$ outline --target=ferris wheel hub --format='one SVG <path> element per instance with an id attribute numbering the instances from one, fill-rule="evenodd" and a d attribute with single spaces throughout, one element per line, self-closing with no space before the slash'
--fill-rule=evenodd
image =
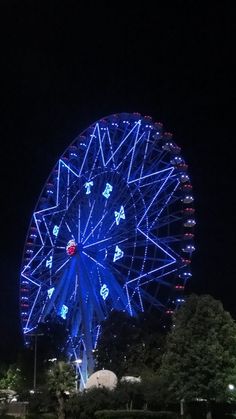
<path id="1" fill-rule="evenodd" d="M 66 247 L 66 251 L 69 256 L 74 256 L 76 254 L 77 250 L 78 247 L 76 242 L 73 239 L 68 242 Z"/>

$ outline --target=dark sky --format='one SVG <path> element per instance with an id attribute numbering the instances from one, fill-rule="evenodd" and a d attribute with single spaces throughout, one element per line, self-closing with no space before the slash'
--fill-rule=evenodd
<path id="1" fill-rule="evenodd" d="M 225 8 L 221 2 L 202 7 L 196 1 L 160 2 L 154 9 L 149 2 L 108 2 L 12 1 L 8 0 L 1 3 L 1 72 L 1 179 L 2 183 L 1 200 L 1 252 L 0 307 L 1 353 L 3 358 L 18 348 L 20 342 L 18 302 L 19 274 L 24 243 L 29 223 L 40 192 L 54 164 L 75 136 L 97 119 L 109 114 L 123 112 L 139 112 L 163 123 L 167 131 L 173 132 L 177 144 L 181 146 L 187 163 L 194 188 L 196 215 L 198 225 L 196 229 L 196 250 L 193 260 L 193 276 L 188 287 L 188 292 L 209 293 L 220 300 L 236 319 L 235 295 L 236 285 L 234 256 L 235 240 L 234 229 L 235 225 L 234 170 L 236 154 L 233 150 L 235 142 L 235 108 L 234 27 L 233 10 Z"/>

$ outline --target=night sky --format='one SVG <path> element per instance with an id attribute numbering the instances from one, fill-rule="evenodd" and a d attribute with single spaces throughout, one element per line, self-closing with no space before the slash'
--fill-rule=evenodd
<path id="1" fill-rule="evenodd" d="M 163 123 L 166 130 L 172 132 L 189 166 L 189 171 L 194 189 L 197 225 L 196 232 L 196 250 L 192 263 L 193 276 L 187 288 L 187 292 L 208 293 L 222 301 L 225 307 L 236 318 L 235 293 L 235 200 L 234 171 L 236 152 L 232 150 L 235 145 L 235 105 L 234 30 L 233 11 L 216 2 L 208 6 L 200 7 L 196 1 L 156 2 L 158 6 L 152 7 L 150 2 L 144 2 L 139 6 L 137 2 L 23 1 L 7 1 L 1 2 L 1 117 L 1 265 L 0 288 L 0 359 L 13 359 L 21 343 L 18 305 L 19 293 L 19 274 L 23 249 L 29 223 L 40 192 L 55 163 L 76 135 L 96 120 L 112 113 L 127 112 L 139 112 Z"/>

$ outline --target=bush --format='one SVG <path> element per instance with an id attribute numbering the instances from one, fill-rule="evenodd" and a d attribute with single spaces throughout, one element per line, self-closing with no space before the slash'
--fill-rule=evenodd
<path id="1" fill-rule="evenodd" d="M 222 402 L 212 402 L 210 403 L 212 414 L 213 419 L 232 419 L 236 417 L 236 413 L 235 415 L 236 409 L 236 403 L 234 402 L 230 403 Z"/>
<path id="2" fill-rule="evenodd" d="M 129 411 L 125 410 L 102 410 L 104 411 L 99 411 L 95 412 L 95 418 L 100 419 L 109 419 L 116 418 L 127 419 L 134 418 L 147 419 L 151 418 L 162 419 L 178 419 L 178 415 L 174 412 L 166 411 L 162 411 L 156 412 L 141 410 L 133 410 Z"/>
<path id="3" fill-rule="evenodd" d="M 51 413 L 31 413 L 26 416 L 26 419 L 55 419 L 58 417 L 55 414 Z M 9 418 L 9 417 L 10 416 L 6 417 Z"/>

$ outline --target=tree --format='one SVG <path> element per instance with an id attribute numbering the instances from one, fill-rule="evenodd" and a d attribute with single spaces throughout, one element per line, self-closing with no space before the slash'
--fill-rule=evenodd
<path id="1" fill-rule="evenodd" d="M 99 370 L 103 368 L 111 370 L 119 376 L 122 376 L 125 372 L 124 363 L 126 362 L 128 349 L 131 343 L 135 344 L 139 342 L 140 331 L 137 323 L 137 319 L 129 316 L 125 313 L 120 311 L 113 311 L 107 319 L 102 324 L 102 332 L 100 337 L 95 355 L 96 355 L 96 365 Z"/>
<path id="2" fill-rule="evenodd" d="M 122 312 L 113 311 L 109 317 L 103 323 L 101 336 L 98 342 L 96 353 L 96 365 L 98 369 L 109 369 L 115 372 L 119 378 L 124 375 L 142 375 L 148 374 L 152 371 L 157 371 L 160 365 L 162 353 L 164 349 L 165 335 L 160 328 L 160 324 L 156 319 L 149 316 L 130 317 L 126 313 Z"/>
<path id="3" fill-rule="evenodd" d="M 123 408 L 128 410 L 139 409 L 143 409 L 145 403 L 143 391 L 143 386 L 141 382 L 139 383 L 135 383 L 129 382 L 123 381 L 125 382 L 120 382 L 115 390 L 115 396 L 119 405 L 116 407 L 121 408 Z"/>
<path id="4" fill-rule="evenodd" d="M 73 418 L 77 417 L 89 419 L 94 418 L 94 413 L 98 410 L 108 409 L 112 409 L 114 405 L 114 391 L 108 389 L 103 387 L 99 388 L 94 387 L 79 394 L 79 398 L 77 395 L 77 404 L 80 404 L 80 410 L 74 413 L 78 413 L 73 415 L 72 408 L 69 417 Z M 71 407 L 70 399 L 68 403 Z"/>
<path id="5" fill-rule="evenodd" d="M 48 360 L 54 358 L 65 361 L 66 357 L 66 349 L 68 337 L 68 331 L 65 322 L 62 318 L 58 316 L 52 320 L 49 316 L 46 321 L 38 324 L 37 333 L 41 336 L 38 339 L 38 365 L 41 366 L 44 364 L 48 365 Z"/>
<path id="6" fill-rule="evenodd" d="M 75 386 L 75 374 L 74 370 L 71 365 L 63 361 L 58 362 L 53 364 L 52 368 L 48 372 L 48 386 L 49 390 L 56 398 L 58 405 L 58 419 L 65 419 L 65 400 L 67 394 L 74 390 Z"/>
<path id="7" fill-rule="evenodd" d="M 15 364 L 11 364 L 4 372 L 3 370 L 1 375 L 0 373 L 0 389 L 7 389 L 14 390 L 18 391 L 21 379 L 21 372 L 17 365 Z"/>
<path id="8" fill-rule="evenodd" d="M 229 383 L 236 385 L 236 325 L 229 313 L 225 311 L 221 303 L 208 295 L 199 296 L 195 295 L 191 295 L 175 315 L 173 321 L 173 326 L 168 336 L 166 352 L 163 357 L 160 372 L 160 379 L 167 392 L 169 399 L 180 400 L 184 398 L 186 400 L 193 400 L 197 398 L 220 401 L 229 399 L 230 393 L 228 387 Z"/>

